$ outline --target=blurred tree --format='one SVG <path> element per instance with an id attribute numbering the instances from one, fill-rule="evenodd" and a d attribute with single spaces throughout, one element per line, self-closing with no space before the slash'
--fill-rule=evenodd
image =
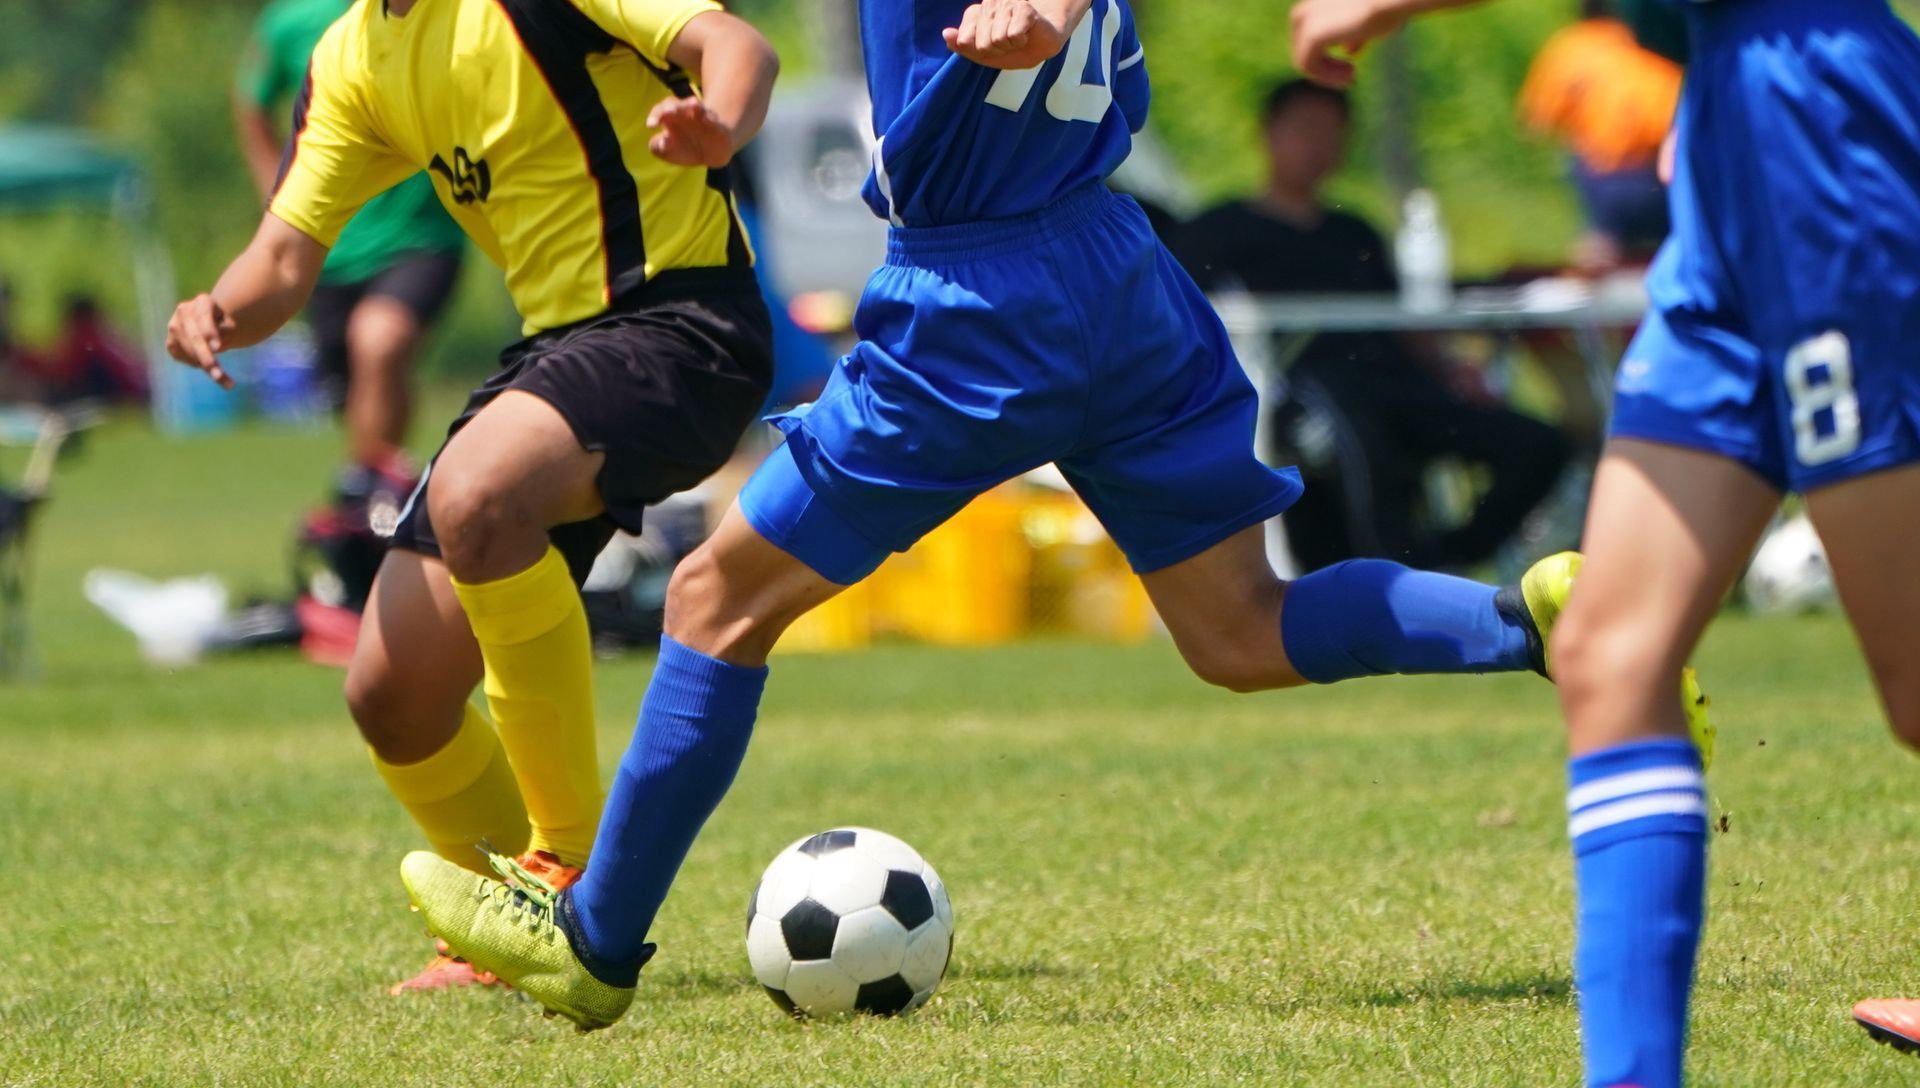
<path id="1" fill-rule="evenodd" d="M 228 121 L 227 95 L 239 45 L 264 0 L 0 0 L 0 115 L 93 124 L 144 156 L 154 174 L 161 219 L 185 285 L 206 283 L 251 230 L 259 210 L 238 159 Z M 1438 189 L 1463 268 L 1484 271 L 1515 261 L 1557 259 L 1576 226 L 1557 151 L 1520 134 L 1511 104 L 1530 56 L 1550 31 L 1574 16 L 1574 0 L 1529 0 L 1424 20 L 1405 32 L 1405 101 L 1418 104 L 1417 117 L 1383 88 L 1382 49 L 1362 57 L 1356 154 L 1333 188 L 1335 196 L 1390 226 L 1395 222 L 1393 188 L 1384 180 L 1390 163 Z M 1265 86 L 1288 73 L 1285 0 L 1134 0 L 1156 83 L 1155 126 L 1200 192 L 1213 199 L 1254 188 L 1262 174 L 1254 114 Z M 853 0 L 732 0 L 730 7 L 764 27 L 782 51 L 788 81 L 836 64 L 833 55 L 851 43 Z M 1895 0 L 1910 17 L 1920 0 Z"/>

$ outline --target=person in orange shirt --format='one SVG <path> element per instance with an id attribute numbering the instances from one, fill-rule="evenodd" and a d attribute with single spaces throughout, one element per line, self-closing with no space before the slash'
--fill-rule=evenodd
<path id="1" fill-rule="evenodd" d="M 1576 250 L 1575 265 L 1590 269 L 1605 269 L 1629 260 L 1646 260 L 1667 234 L 1668 223 L 1665 189 L 1657 173 L 1660 148 L 1670 130 L 1680 92 L 1682 68 L 1674 62 L 1640 46 L 1630 28 L 1610 12 L 1607 0 L 1583 0 L 1580 20 L 1552 35 L 1533 61 L 1519 97 L 1519 113 L 1529 126 L 1562 139 L 1572 149 L 1572 175 L 1590 225 Z"/>

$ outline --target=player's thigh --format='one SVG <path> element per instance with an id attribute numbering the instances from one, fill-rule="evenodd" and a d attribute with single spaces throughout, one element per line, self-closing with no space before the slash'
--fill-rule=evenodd
<path id="1" fill-rule="evenodd" d="M 1863 647 L 1893 728 L 1908 743 L 1920 747 L 1920 657 L 1913 649 L 1920 640 L 1920 580 L 1913 563 L 1915 545 L 1920 539 L 1920 465 L 1876 473 L 1815 491 L 1807 497 L 1809 510 L 1826 548 L 1838 591 Z"/>
<path id="2" fill-rule="evenodd" d="M 1234 691 L 1251 691 L 1296 686 L 1306 682 L 1288 663 L 1281 637 L 1280 615 L 1283 587 L 1267 559 L 1265 525 L 1254 525 L 1238 532 L 1193 557 L 1141 576 L 1142 582 L 1182 656 L 1203 680 Z"/>
<path id="3" fill-rule="evenodd" d="M 1715 453 L 1631 439 L 1611 441 L 1596 476 L 1585 539 L 1586 561 L 1565 611 L 1553 631 L 1549 653 L 1577 754 L 1649 735 L 1685 730 L 1679 699 L 1679 673 L 1780 500 L 1779 490 L 1743 465 Z"/>
<path id="4" fill-rule="evenodd" d="M 483 674 L 482 658 L 443 563 L 415 552 L 395 549 L 384 558 L 363 617 L 346 681 L 346 695 L 350 710 L 367 741 L 388 763 L 415 763 L 443 747 L 456 732 L 466 702 Z"/>

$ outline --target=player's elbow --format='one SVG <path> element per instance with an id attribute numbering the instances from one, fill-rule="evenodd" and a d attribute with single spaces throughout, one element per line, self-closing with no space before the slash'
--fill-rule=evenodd
<path id="1" fill-rule="evenodd" d="M 668 59 L 680 67 L 700 74 L 702 87 L 710 93 L 715 82 L 727 79 L 743 79 L 770 87 L 780 68 L 780 58 L 772 43 L 752 24 L 732 14 L 717 11 L 702 14 L 687 24 L 668 52 Z"/>

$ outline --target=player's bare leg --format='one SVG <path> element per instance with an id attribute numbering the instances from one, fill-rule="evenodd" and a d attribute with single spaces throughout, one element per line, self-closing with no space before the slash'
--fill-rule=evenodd
<path id="1" fill-rule="evenodd" d="M 1256 525 L 1234 535 L 1197 556 L 1141 577 L 1145 588 L 1183 658 L 1200 679 L 1230 690 L 1244 692 L 1292 687 L 1309 683 L 1288 662 L 1282 639 L 1282 611 L 1285 588 L 1267 559 L 1265 527 Z"/>
<path id="2" fill-rule="evenodd" d="M 353 309 L 347 331 L 349 376 L 344 414 L 349 456 L 356 465 L 385 467 L 403 447 L 411 417 L 411 369 L 423 330 L 417 317 L 403 302 L 379 295 L 369 295 Z"/>
<path id="3" fill-rule="evenodd" d="M 1911 747 L 1920 748 L 1920 661 L 1913 653 L 1920 619 L 1920 580 L 1910 572 L 1913 541 L 1920 538 L 1920 468 L 1911 467 L 1868 475 L 1812 493 L 1806 501 L 1824 542 L 1841 600 L 1860 640 L 1894 735 Z M 1856 1004 L 1853 1015 L 1874 1037 L 1907 1050 L 1920 1049 L 1920 999 L 1872 999 Z"/>
<path id="4" fill-rule="evenodd" d="M 345 684 L 347 705 L 362 735 L 378 759 L 396 765 L 416 764 L 444 748 L 458 732 L 465 708 L 484 671 L 481 656 L 444 565 L 434 558 L 396 548 L 384 558 L 365 612 Z"/>
<path id="5" fill-rule="evenodd" d="M 1907 745 L 1920 750 L 1920 658 L 1913 651 L 1920 634 L 1920 580 L 1911 573 L 1913 542 L 1920 539 L 1920 466 L 1867 475 L 1809 494 L 1807 506 L 1825 545 L 1841 601 L 1860 640 L 1892 730 Z"/>
<path id="6" fill-rule="evenodd" d="M 1707 810 L 1700 755 L 1687 735 L 1686 714 L 1677 695 L 1683 664 L 1717 609 L 1780 498 L 1776 489 L 1739 463 L 1703 452 L 1630 440 L 1612 442 L 1597 474 L 1587 531 L 1587 562 L 1554 631 L 1553 668 L 1571 736 L 1568 811 L 1578 898 L 1575 968 L 1588 1085 L 1681 1085 L 1694 962 L 1704 918 Z"/>
<path id="7" fill-rule="evenodd" d="M 1724 458 L 1692 450 L 1632 440 L 1613 441 L 1596 475 L 1584 545 L 1588 556 L 1553 636 L 1554 671 L 1575 755 L 1637 739 L 1687 735 L 1677 679 L 1706 626 L 1719 607 L 1780 500 L 1779 492 L 1747 469 Z"/>
<path id="8" fill-rule="evenodd" d="M 667 597 L 664 631 L 683 646 L 737 666 L 755 668 L 764 666 L 776 641 L 794 621 L 847 588 L 825 579 L 797 559 L 766 540 L 750 526 L 737 503 L 730 507 L 713 535 L 676 568 Z"/>
<path id="9" fill-rule="evenodd" d="M 478 583 L 507 577 L 532 567 L 550 548 L 548 532 L 554 526 L 591 519 L 604 510 L 596 483 L 605 455 L 585 450 L 560 412 L 538 396 L 511 389 L 487 406 L 452 438 L 433 466 L 425 497 L 446 566 L 456 581 Z"/>

